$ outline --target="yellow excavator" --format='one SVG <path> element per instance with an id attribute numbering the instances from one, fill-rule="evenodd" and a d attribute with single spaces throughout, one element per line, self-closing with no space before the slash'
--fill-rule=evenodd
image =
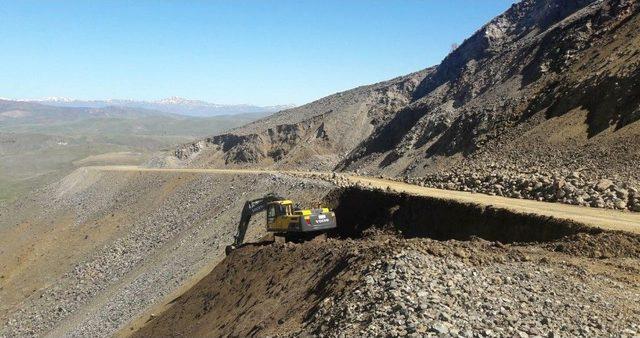
<path id="1" fill-rule="evenodd" d="M 226 255 L 240 246 L 243 242 L 252 216 L 257 213 L 266 210 L 266 230 L 273 233 L 277 236 L 283 236 L 288 241 L 293 241 L 312 237 L 320 233 L 328 231 L 337 227 L 336 219 L 334 212 L 325 207 L 302 209 L 295 207 L 293 201 L 279 197 L 272 193 L 260 198 L 253 200 L 246 201 L 242 211 L 236 235 L 234 237 L 234 243 L 226 247 Z"/>

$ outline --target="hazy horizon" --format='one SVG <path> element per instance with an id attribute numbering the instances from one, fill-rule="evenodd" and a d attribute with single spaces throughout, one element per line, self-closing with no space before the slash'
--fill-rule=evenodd
<path id="1" fill-rule="evenodd" d="M 297 105 L 285 103 L 270 105 L 254 105 L 250 103 L 235 103 L 213 102 L 194 98 L 175 96 L 162 97 L 153 99 L 143 100 L 132 98 L 106 98 L 88 99 L 72 97 L 64 97 L 52 96 L 32 98 L 13 98 L 2 96 L 0 94 L 0 100 L 23 102 L 46 102 L 44 103 L 53 102 L 106 102 L 110 101 L 123 102 L 137 102 L 158 103 L 175 99 L 178 100 L 197 102 L 208 104 L 226 106 L 239 106 L 243 105 L 264 107 L 279 106 L 295 106 Z"/>

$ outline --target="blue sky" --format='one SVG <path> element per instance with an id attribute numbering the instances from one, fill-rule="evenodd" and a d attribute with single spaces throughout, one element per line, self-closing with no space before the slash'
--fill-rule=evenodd
<path id="1" fill-rule="evenodd" d="M 405 74 L 439 63 L 454 43 L 460 43 L 490 19 L 507 9 L 514 1 L 506 0 L 293 1 L 280 0 L 228 1 L 0 1 L 0 97 L 17 98 L 35 98 L 59 96 L 83 99 L 124 98 L 151 100 L 172 96 L 178 96 L 220 103 L 283 104 L 301 104 L 339 91 Z"/>

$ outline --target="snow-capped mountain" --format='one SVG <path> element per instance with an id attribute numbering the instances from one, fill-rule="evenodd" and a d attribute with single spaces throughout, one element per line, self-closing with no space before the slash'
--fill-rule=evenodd
<path id="1" fill-rule="evenodd" d="M 191 100 L 175 96 L 155 101 L 142 101 L 117 99 L 95 100 L 80 100 L 62 97 L 51 97 L 35 100 L 13 100 L 20 101 L 35 102 L 52 106 L 69 107 L 102 108 L 110 106 L 133 108 L 140 108 L 190 116 L 206 117 L 211 116 L 250 113 L 271 113 L 294 107 L 291 105 L 259 106 L 242 104 L 236 105 L 228 105 L 212 103 L 199 100 Z"/>
<path id="2" fill-rule="evenodd" d="M 152 102 L 157 104 L 176 105 L 198 105 L 215 106 L 220 107 L 225 105 L 210 103 L 204 101 L 198 100 L 192 100 L 176 96 L 171 97 L 155 101 Z"/>
<path id="3" fill-rule="evenodd" d="M 52 102 L 65 103 L 69 103 L 74 101 L 74 99 L 66 97 L 47 97 L 40 100 L 38 100 L 36 101 L 42 102 L 46 102 L 50 103 Z"/>

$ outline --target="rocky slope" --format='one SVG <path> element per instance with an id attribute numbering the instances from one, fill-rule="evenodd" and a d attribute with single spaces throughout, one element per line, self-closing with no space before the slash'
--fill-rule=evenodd
<path id="1" fill-rule="evenodd" d="M 224 261 L 223 248 L 231 239 L 243 201 L 272 191 L 309 205 L 335 188 L 325 181 L 278 175 L 220 175 L 99 172 L 81 169 L 32 195 L 0 209 L 0 336 L 82 336 L 200 334 L 245 336 L 287 335 L 486 335 L 635 336 L 638 332 L 640 285 L 638 236 L 562 225 L 562 221 L 480 208 L 417 200 L 403 205 L 409 198 L 382 191 L 343 199 L 341 221 L 358 225 L 328 240 L 294 244 L 255 244 L 242 247 Z M 634 207 L 637 199 L 638 127 L 637 115 L 638 11 L 635 1 L 593 1 L 525 0 L 475 34 L 439 66 L 386 82 L 340 93 L 223 134 L 179 147 L 172 158 L 153 163 L 193 166 L 264 166 L 367 171 L 426 185 L 596 206 L 615 207 Z M 256 243 L 262 235 L 262 214 L 255 220 L 247 240 Z M 467 211 L 471 207 L 485 218 Z"/>
<path id="2" fill-rule="evenodd" d="M 336 94 L 299 107 L 283 111 L 236 129 L 229 133 L 215 136 L 194 143 L 181 146 L 175 152 L 175 156 L 192 166 L 230 165 L 234 166 L 253 165 L 270 165 L 275 164 L 285 167 L 303 167 L 330 170 L 338 163 L 357 145 L 374 131 L 376 126 L 383 124 L 393 117 L 395 111 L 410 102 L 413 92 L 417 86 L 431 70 L 428 69 L 374 85 L 361 87 L 345 92 Z"/>
<path id="3" fill-rule="evenodd" d="M 244 201 L 272 192 L 285 195 L 303 204 L 310 204 L 329 189 L 326 182 L 275 175 L 236 176 L 232 175 L 106 173 L 85 169 L 79 169 L 62 180 L 17 203 L 0 210 L 0 337 L 31 336 L 108 336 L 153 304 L 162 300 L 180 287 L 200 279 L 202 271 L 207 272 L 223 258 L 225 245 L 231 243 Z M 263 214 L 253 220 L 247 240 L 254 241 L 264 234 Z"/>
<path id="4" fill-rule="evenodd" d="M 622 0 L 592 1 L 526 0 L 518 3 L 483 27 L 435 67 L 387 82 L 343 92 L 262 120 L 243 128 L 178 148 L 174 154 L 185 164 L 205 166 L 252 165 L 322 169 L 355 170 L 394 177 L 409 177 L 431 186 L 484 192 L 599 207 L 640 210 L 636 195 L 640 174 L 637 168 L 640 158 L 640 93 L 637 84 L 640 80 L 640 7 L 636 1 Z M 490 181 L 497 176 L 505 176 L 504 182 L 494 182 L 487 188 L 465 183 L 469 174 L 477 175 L 473 181 Z M 594 189 L 603 179 L 617 181 L 609 194 Z M 567 191 L 553 187 L 570 181 L 577 171 L 584 182 L 571 183 Z"/>
<path id="5" fill-rule="evenodd" d="M 326 337 L 361 336 L 383 337 L 424 336 L 496 337 L 505 336 L 634 336 L 640 329 L 635 319 L 640 313 L 637 302 L 640 296 L 636 267 L 639 256 L 634 247 L 639 239 L 633 236 L 619 255 L 602 260 L 588 258 L 594 243 L 606 242 L 609 237 L 615 242 L 624 242 L 625 236 L 612 234 L 586 235 L 569 241 L 574 248 L 581 248 L 570 255 L 553 251 L 566 243 L 562 240 L 545 245 L 533 244 L 507 245 L 477 239 L 465 242 L 452 240 L 443 242 L 419 238 L 408 240 L 374 232 L 361 240 L 329 240 L 325 242 L 263 246 L 248 246 L 236 251 L 191 289 L 167 305 L 168 309 L 161 314 L 144 320 L 133 337 L 182 336 L 281 336 L 285 337 L 314 336 Z"/>

